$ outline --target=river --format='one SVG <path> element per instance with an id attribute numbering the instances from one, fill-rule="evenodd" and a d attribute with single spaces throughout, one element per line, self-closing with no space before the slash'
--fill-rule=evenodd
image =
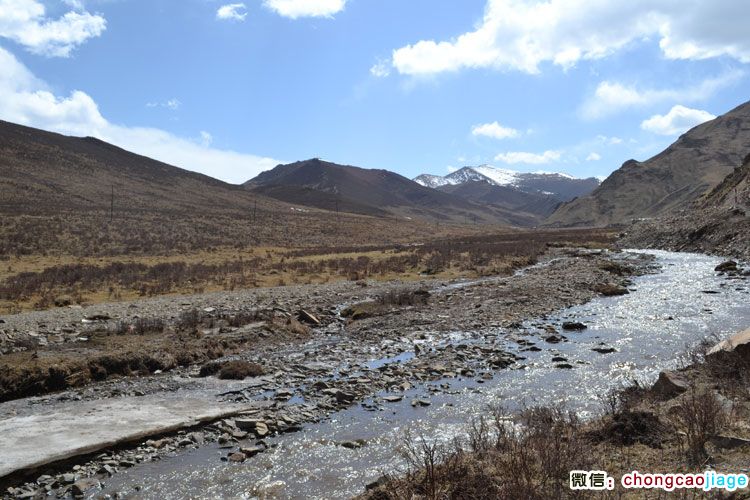
<path id="1" fill-rule="evenodd" d="M 569 341 L 556 344 L 538 341 L 539 351 L 525 351 L 516 343 L 506 342 L 502 331 L 455 332 L 440 341 L 470 342 L 474 339 L 491 337 L 524 358 L 512 369 L 500 370 L 493 379 L 453 378 L 416 386 L 406 393 L 404 400 L 386 405 L 382 411 L 370 411 L 359 405 L 332 415 L 329 419 L 305 426 L 302 431 L 267 440 L 274 447 L 240 464 L 228 464 L 219 459 L 227 453 L 215 443 L 156 462 L 140 464 L 107 480 L 105 489 L 95 495 L 118 492 L 126 498 L 347 498 L 362 492 L 365 486 L 386 472 L 394 472 L 404 465 L 397 451 L 407 429 L 423 434 L 429 439 L 448 440 L 464 432 L 468 421 L 486 411 L 487 404 L 501 404 L 511 410 L 527 405 L 564 403 L 587 418 L 601 409 L 601 396 L 633 379 L 651 383 L 661 371 L 685 363 L 685 352 L 709 336 L 718 340 L 750 326 L 750 290 L 745 280 L 729 280 L 713 271 L 720 260 L 706 255 L 651 251 L 662 271 L 635 278 L 629 295 L 599 299 L 523 325 L 535 341 L 548 334 L 539 329 L 544 325 L 578 320 L 589 327 L 581 332 L 563 332 Z M 408 352 L 392 359 L 369 361 L 374 364 L 407 362 L 412 354 Z M 367 445 L 357 449 L 344 448 L 335 443 L 364 439 Z M 412 406 L 412 398 L 429 395 L 430 407 Z M 563 358 L 573 369 L 557 368 L 551 358 Z M 601 354 L 591 350 L 597 347 L 615 348 L 615 352 Z M 440 392 L 430 390 L 444 384 Z"/>

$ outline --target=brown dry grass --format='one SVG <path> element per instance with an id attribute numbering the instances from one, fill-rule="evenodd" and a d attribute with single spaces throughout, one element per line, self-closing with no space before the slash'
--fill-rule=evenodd
<path id="1" fill-rule="evenodd" d="M 515 231 L 430 239 L 418 244 L 393 244 L 288 248 L 274 247 L 220 248 L 183 254 L 76 257 L 68 255 L 9 257 L 0 269 L 0 312 L 18 312 L 31 309 L 43 309 L 75 303 L 82 304 L 135 299 L 139 297 L 297 284 L 317 284 L 340 280 L 376 279 L 381 280 L 415 280 L 426 275 L 441 279 L 507 274 L 517 268 L 534 262 L 547 246 L 574 245 L 604 246 L 610 244 L 614 235 L 604 230 L 550 230 L 546 231 Z"/>

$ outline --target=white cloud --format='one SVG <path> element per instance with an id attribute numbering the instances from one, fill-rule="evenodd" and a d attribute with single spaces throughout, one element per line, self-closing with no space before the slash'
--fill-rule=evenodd
<path id="1" fill-rule="evenodd" d="M 54 94 L 8 51 L 0 47 L 0 119 L 66 134 L 96 137 L 134 152 L 154 158 L 179 167 L 199 172 L 231 182 L 243 182 L 263 171 L 272 168 L 280 162 L 274 159 L 210 147 L 209 135 L 202 133 L 199 140 L 183 138 L 160 129 L 145 127 L 129 127 L 112 123 L 102 116 L 95 101 L 86 92 L 74 91 L 67 97 L 61 97 Z"/>
<path id="2" fill-rule="evenodd" d="M 152 108 L 160 107 L 167 108 L 174 111 L 180 108 L 182 104 L 178 99 L 173 98 L 163 102 L 148 102 L 146 105 L 147 107 Z"/>
<path id="3" fill-rule="evenodd" d="M 376 76 L 374 77 L 382 78 L 386 77 L 390 75 L 390 64 L 386 61 L 379 61 L 371 67 L 370 70 L 371 75 Z"/>
<path id="4" fill-rule="evenodd" d="M 623 139 L 619 137 L 615 136 L 609 137 L 605 135 L 598 135 L 597 137 L 597 141 L 609 145 L 618 145 L 623 143 Z"/>
<path id="5" fill-rule="evenodd" d="M 697 125 L 716 118 L 716 116 L 706 111 L 690 108 L 680 105 L 676 105 L 665 115 L 655 115 L 641 123 L 641 129 L 660 135 L 675 135 L 683 133 Z"/>
<path id="6" fill-rule="evenodd" d="M 702 59 L 724 55 L 750 63 L 750 39 L 746 30 L 747 10 L 746 0 L 632 0 L 626 1 L 592 0 L 487 0 L 483 18 L 473 30 L 447 41 L 424 40 L 393 50 L 392 64 L 402 74 L 425 75 L 454 71 L 466 68 L 492 68 L 537 73 L 542 63 L 551 63 L 567 69 L 581 60 L 603 58 L 633 43 L 651 38 L 658 39 L 663 54 L 669 59 Z"/>
<path id="7" fill-rule="evenodd" d="M 221 20 L 225 20 L 244 21 L 247 15 L 246 7 L 244 3 L 232 3 L 234 4 L 229 4 L 219 7 L 216 13 L 216 18 Z"/>
<path id="8" fill-rule="evenodd" d="M 502 153 L 495 156 L 495 161 L 499 161 L 508 164 L 544 164 L 560 160 L 562 152 L 549 150 L 540 154 L 525 152 L 512 152 Z"/>
<path id="9" fill-rule="evenodd" d="M 514 138 L 519 136 L 520 134 L 518 130 L 500 125 L 497 121 L 491 123 L 481 124 L 473 126 L 471 132 L 475 136 L 483 136 L 498 139 Z"/>
<path id="10" fill-rule="evenodd" d="M 696 85 L 674 89 L 649 89 L 639 88 L 634 85 L 627 85 L 616 82 L 604 81 L 599 84 L 594 94 L 584 102 L 581 108 L 581 113 L 584 118 L 591 119 L 596 119 L 613 114 L 628 108 L 649 106 L 665 102 L 693 102 L 707 99 L 721 89 L 731 85 L 745 76 L 744 72 L 737 70 L 728 72 L 715 78 L 706 79 Z"/>
<path id="11" fill-rule="evenodd" d="M 586 158 L 586 161 L 598 161 L 602 159 L 601 155 L 595 152 L 591 152 Z"/>
<path id="12" fill-rule="evenodd" d="M 35 0 L 0 0 L 0 36 L 14 41 L 34 53 L 48 56 L 67 57 L 73 49 L 90 38 L 100 36 L 106 28 L 106 21 L 103 17 L 85 12 L 69 12 L 56 20 L 48 19 L 45 14 L 45 5 Z"/>
<path id="13" fill-rule="evenodd" d="M 347 0 L 264 0 L 263 5 L 280 15 L 288 18 L 295 19 L 302 17 L 330 17 L 344 9 Z"/>

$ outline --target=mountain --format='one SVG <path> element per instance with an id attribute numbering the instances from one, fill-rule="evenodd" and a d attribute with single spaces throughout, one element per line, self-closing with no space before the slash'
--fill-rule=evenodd
<path id="1" fill-rule="evenodd" d="M 591 194 L 562 205 L 549 219 L 548 224 L 561 226 L 584 225 L 601 225 L 626 223 L 636 218 L 653 217 L 671 213 L 687 207 L 716 186 L 730 174 L 750 150 L 750 101 L 715 119 L 695 127 L 684 134 L 664 151 L 644 162 L 629 160 L 613 173 Z"/>
<path id="2" fill-rule="evenodd" d="M 201 174 L 181 169 L 128 151 L 91 137 L 82 138 L 66 136 L 6 122 L 0 120 L 0 213 L 32 215 L 36 214 L 83 213 L 100 210 L 109 211 L 113 203 L 117 213 L 169 213 L 183 215 L 213 213 L 246 212 L 254 207 L 256 202 L 263 207 L 280 206 L 277 201 L 266 198 L 254 197 L 241 188 Z"/>
<path id="3" fill-rule="evenodd" d="M 513 187 L 495 185 L 485 181 L 477 180 L 470 180 L 457 184 L 448 184 L 438 187 L 437 189 L 480 204 L 502 207 L 510 211 L 516 211 L 522 213 L 530 213 L 543 218 L 549 216 L 560 205 L 561 201 L 553 196 L 539 193 L 528 193 Z"/>
<path id="4" fill-rule="evenodd" d="M 380 169 L 366 169 L 354 166 L 337 164 L 317 159 L 310 159 L 276 167 L 257 176 L 244 184 L 249 191 L 269 196 L 281 201 L 331 210 L 345 210 L 370 215 L 382 215 L 386 213 L 393 216 L 429 218 L 439 220 L 469 221 L 518 225 L 534 225 L 540 220 L 535 215 L 498 206 L 485 206 L 452 194 L 426 187 L 396 173 Z"/>
<path id="5" fill-rule="evenodd" d="M 742 164 L 736 168 L 712 190 L 683 210 L 655 218 L 642 219 L 630 226 L 621 242 L 622 246 L 645 248 L 652 248 L 717 254 L 750 260 L 750 170 L 750 153 Z"/>
<path id="6" fill-rule="evenodd" d="M 424 186 L 456 195 L 472 202 L 500 207 L 506 210 L 532 214 L 540 218 L 545 218 L 554 212 L 559 205 L 576 197 L 588 194 L 598 186 L 599 182 L 596 178 L 578 179 L 564 174 L 539 172 L 535 173 L 525 173 L 484 165 L 474 167 L 464 167 L 445 176 L 422 174 L 413 180 Z"/>
<path id="7" fill-rule="evenodd" d="M 565 174 L 544 172 L 526 173 L 506 169 L 502 169 L 488 165 L 483 165 L 475 167 L 464 167 L 445 176 L 438 176 L 424 173 L 413 180 L 425 186 L 438 189 L 454 185 L 477 181 L 485 182 L 491 185 L 505 187 L 525 193 L 534 193 L 552 197 L 560 201 L 568 201 L 580 196 L 588 195 L 600 184 L 596 178 L 579 179 Z"/>

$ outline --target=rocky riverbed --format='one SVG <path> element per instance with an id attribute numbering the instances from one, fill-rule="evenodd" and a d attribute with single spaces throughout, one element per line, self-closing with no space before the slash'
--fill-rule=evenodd
<path id="1" fill-rule="evenodd" d="M 212 443 L 224 450 L 222 460 L 239 463 L 267 449 L 270 435 L 297 431 L 303 426 L 361 402 L 365 412 L 405 402 L 416 407 L 432 405 L 431 397 L 451 391 L 450 384 L 434 383 L 426 393 L 413 394 L 412 387 L 457 378 L 486 382 L 499 370 L 524 368 L 524 352 L 534 352 L 539 344 L 558 344 L 586 325 L 544 320 L 545 316 L 600 295 L 627 294 L 631 276 L 652 270 L 652 259 L 644 255 L 558 248 L 543 258 L 540 263 L 512 276 L 487 278 L 471 282 L 444 283 L 427 280 L 411 283 L 346 282 L 333 285 L 302 286 L 146 300 L 133 303 L 106 304 L 80 309 L 69 308 L 3 317 L 4 348 L 8 354 L 33 356 L 32 346 L 44 353 L 73 346 L 83 349 L 97 336 L 144 318 L 163 318 L 167 330 L 187 312 L 200 312 L 200 339 L 242 338 L 230 355 L 218 361 L 241 360 L 262 366 L 262 375 L 241 380 L 221 380 L 212 375 L 202 377 L 199 363 L 127 377 L 118 377 L 51 394 L 9 401 L 0 405 L 0 420 L 5 424 L 43 413 L 63 412 L 78 405 L 128 398 L 141 401 L 146 408 L 160 398 L 201 398 L 217 408 L 226 407 L 230 415 L 207 422 L 187 423 L 180 429 L 159 428 L 158 422 L 149 422 L 158 435 L 142 436 L 123 434 L 116 443 L 105 440 L 100 448 L 91 445 L 84 454 L 73 453 L 54 467 L 38 463 L 5 479 L 8 496 L 29 498 L 50 493 L 60 496 L 93 494 L 108 478 L 140 463 L 156 462 L 184 448 L 200 448 Z M 559 370 L 573 367 L 565 358 L 551 361 Z M 364 444 L 355 440 L 338 443 L 344 448 L 357 449 Z M 128 418 L 112 409 L 112 420 Z M 0 442 L 8 442 L 13 436 L 4 435 Z M 106 417 L 95 425 L 107 426 Z M 231 320 L 241 315 L 246 323 Z M 536 317 L 533 325 L 524 322 Z"/>

